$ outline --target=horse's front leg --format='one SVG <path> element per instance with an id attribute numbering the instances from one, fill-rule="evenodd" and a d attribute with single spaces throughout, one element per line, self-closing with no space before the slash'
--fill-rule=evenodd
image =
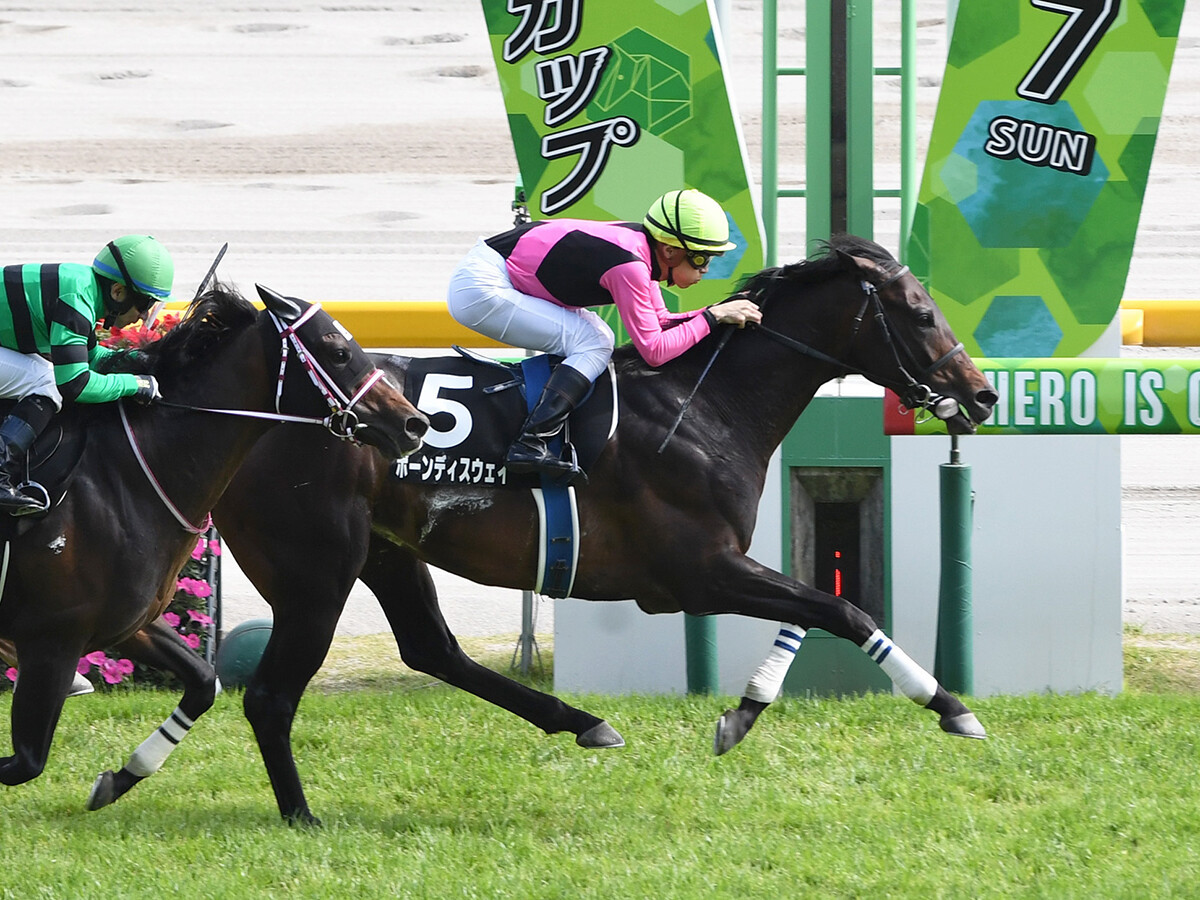
<path id="1" fill-rule="evenodd" d="M 0 784 L 18 785 L 36 778 L 43 772 L 60 714 L 78 664 L 79 648 L 57 646 L 48 650 L 22 645 L 16 649 L 22 663 L 12 702 L 11 712 L 12 756 L 0 758 Z"/>
<path id="2" fill-rule="evenodd" d="M 798 625 L 783 623 L 768 653 L 748 682 L 739 705 L 736 709 L 727 709 L 718 719 L 714 741 L 714 753 L 719 756 L 727 752 L 739 743 L 753 726 L 759 716 L 781 693 L 784 680 L 801 646 L 806 630 Z"/>
<path id="3" fill-rule="evenodd" d="M 718 723 L 714 749 L 719 756 L 740 741 L 769 703 L 773 701 L 806 630 L 817 627 L 856 643 L 891 679 L 897 690 L 912 701 L 939 714 L 940 727 L 949 734 L 982 739 L 987 734 L 973 713 L 881 631 L 871 617 L 844 599 L 818 590 L 765 567 L 742 555 L 727 555 L 717 563 L 708 584 L 710 588 L 693 595 L 703 598 L 687 607 L 688 612 L 735 612 L 760 618 L 798 623 L 793 630 L 784 625 L 769 656 L 752 679 L 738 709 L 724 713 Z"/>
<path id="4" fill-rule="evenodd" d="M 120 653 L 146 665 L 173 673 L 184 682 L 184 693 L 176 709 L 132 754 L 124 766 L 117 772 L 105 771 L 96 778 L 86 807 L 90 810 L 97 810 L 114 802 L 142 780 L 158 771 L 171 753 L 187 734 L 196 720 L 211 707 L 220 689 L 214 670 L 202 657 L 184 643 L 182 638 L 160 617 L 114 648 Z"/>
<path id="5" fill-rule="evenodd" d="M 252 727 L 282 818 L 290 824 L 318 826 L 322 823 L 312 812 L 308 804 L 292 750 L 291 735 L 295 715 L 303 692 L 324 661 L 335 633 L 337 622 L 348 596 L 352 577 L 337 588 L 329 587 L 323 597 L 320 584 L 311 584 L 315 601 L 306 607 L 298 583 L 291 592 L 261 591 L 267 600 L 281 595 L 295 601 L 295 607 L 275 603 L 272 632 L 258 665 L 248 682 L 243 701 L 244 714 Z"/>

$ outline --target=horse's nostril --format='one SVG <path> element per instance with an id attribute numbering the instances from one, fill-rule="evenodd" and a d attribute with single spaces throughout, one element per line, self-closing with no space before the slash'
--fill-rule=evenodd
<path id="1" fill-rule="evenodd" d="M 979 391 L 976 395 L 976 401 L 982 406 L 990 409 L 995 406 L 999 399 L 998 393 L 995 390 L 989 389 Z"/>
<path id="2" fill-rule="evenodd" d="M 423 438 L 429 428 L 429 421 L 424 415 L 410 417 L 407 421 L 406 432 L 414 438 Z"/>

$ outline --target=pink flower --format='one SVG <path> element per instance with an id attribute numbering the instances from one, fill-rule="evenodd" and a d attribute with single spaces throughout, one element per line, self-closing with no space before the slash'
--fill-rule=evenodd
<path id="1" fill-rule="evenodd" d="M 87 674 L 91 667 L 90 662 L 85 658 L 80 658 L 77 664 L 77 673 L 82 675 Z"/>
<path id="2" fill-rule="evenodd" d="M 109 659 L 103 651 L 98 650 L 87 654 L 83 659 L 90 663 L 99 667 Z"/>
<path id="3" fill-rule="evenodd" d="M 190 577 L 184 577 L 177 580 L 177 586 L 176 590 L 185 592 L 197 597 L 206 597 L 211 591 L 207 583 Z"/>
<path id="4" fill-rule="evenodd" d="M 17 669 L 10 666 L 6 671 L 5 675 L 10 681 L 15 683 L 17 679 Z"/>
<path id="5" fill-rule="evenodd" d="M 195 650 L 199 648 L 201 643 L 201 639 L 199 635 L 195 634 L 186 634 L 181 636 L 184 641 L 191 649 Z"/>
<path id="6" fill-rule="evenodd" d="M 132 673 L 134 669 L 133 663 L 127 659 L 114 660 L 112 659 L 106 659 L 99 667 L 102 676 L 107 684 L 116 684 L 122 681 L 125 676 Z"/>
<path id="7" fill-rule="evenodd" d="M 178 628 L 180 624 L 181 620 L 178 614 L 171 612 L 165 612 L 162 617 L 169 626 L 173 628 Z"/>
<path id="8" fill-rule="evenodd" d="M 192 559 L 198 561 L 202 559 L 206 546 L 206 542 L 204 538 L 200 538 L 197 543 L 191 554 Z"/>
<path id="9" fill-rule="evenodd" d="M 208 548 L 213 557 L 218 557 L 221 555 L 221 547 L 219 539 L 214 539 L 209 541 Z"/>
<path id="10" fill-rule="evenodd" d="M 186 577 L 179 579 L 177 589 L 185 591 L 198 598 L 206 598 L 212 594 L 212 588 L 207 582 L 197 579 Z"/>
<path id="11" fill-rule="evenodd" d="M 213 619 L 206 614 L 193 610 L 188 610 L 187 613 L 189 617 L 193 622 L 206 627 L 213 624 Z"/>

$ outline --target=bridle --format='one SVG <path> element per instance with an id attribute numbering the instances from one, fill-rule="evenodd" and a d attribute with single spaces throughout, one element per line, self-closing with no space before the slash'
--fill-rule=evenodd
<path id="1" fill-rule="evenodd" d="M 340 439 L 360 443 L 354 435 L 366 425 L 360 424 L 354 408 L 385 374 L 377 367 L 353 391 L 347 391 L 320 365 L 297 332 L 320 308 L 320 303 L 314 302 L 292 322 L 285 322 L 272 311 L 267 311 L 281 338 L 281 357 L 275 392 L 275 412 L 194 406 L 165 400 L 157 400 L 157 405 L 193 411 L 263 419 L 274 421 L 322 425 L 332 434 Z M 323 418 L 289 415 L 280 411 L 290 350 L 294 350 L 296 357 L 329 407 L 331 413 Z M 211 526 L 211 513 L 202 526 L 193 525 L 169 498 L 144 457 L 128 419 L 123 398 L 116 401 L 125 433 L 140 467 L 161 501 L 185 530 L 195 534 L 205 533 Z"/>
<path id="2" fill-rule="evenodd" d="M 762 324 L 751 326 L 757 331 L 783 345 L 812 358 L 834 365 L 847 372 L 862 375 L 872 381 L 894 391 L 906 408 L 927 410 L 939 418 L 950 419 L 958 412 L 958 402 L 953 398 L 935 393 L 927 382 L 931 376 L 964 350 L 964 345 L 960 342 L 929 365 L 922 367 L 911 349 L 893 329 L 879 292 L 909 272 L 908 266 L 900 266 L 878 285 L 865 280 L 860 282 L 864 297 L 854 320 L 850 339 L 851 343 L 857 338 L 869 308 L 873 309 L 875 319 L 890 351 L 900 378 L 886 377 L 849 364 Z"/>
<path id="3" fill-rule="evenodd" d="M 941 419 L 950 419 L 958 412 L 959 404 L 954 398 L 937 394 L 924 382 L 965 348 L 961 341 L 927 367 L 921 367 L 911 350 L 898 335 L 894 335 L 879 292 L 909 272 L 908 266 L 900 266 L 878 285 L 862 279 L 863 301 L 854 319 L 851 342 L 857 337 L 869 306 L 874 308 L 874 315 L 903 380 L 872 374 L 759 323 L 748 323 L 747 330 L 752 328 L 784 346 L 810 357 L 836 366 L 844 372 L 859 374 L 897 393 L 905 407 L 911 410 L 922 409 Z M 692 390 L 684 400 L 672 424 L 657 451 L 661 455 L 675 433 L 691 403 L 719 354 L 736 330 L 730 326 L 722 336 Z M 757 297 L 751 297 L 762 309 L 768 298 L 761 291 Z M 901 359 L 901 351 L 919 377 L 914 377 Z"/>
<path id="4" fill-rule="evenodd" d="M 314 302 L 294 321 L 286 323 L 271 311 L 267 311 L 281 338 L 281 356 L 275 396 L 275 412 L 203 407 L 162 400 L 157 405 L 189 410 L 286 422 L 316 424 L 323 426 L 339 439 L 360 443 L 354 435 L 366 425 L 360 424 L 354 408 L 358 403 L 385 374 L 378 367 L 352 392 L 346 390 L 322 367 L 304 343 L 298 332 L 321 308 L 320 303 Z M 291 350 L 295 351 L 296 359 L 309 375 L 310 379 L 329 407 L 330 415 L 323 418 L 284 414 L 281 409 L 287 364 Z"/>

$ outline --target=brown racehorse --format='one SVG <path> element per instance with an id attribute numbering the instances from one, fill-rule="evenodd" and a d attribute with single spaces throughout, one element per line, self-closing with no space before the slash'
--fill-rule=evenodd
<path id="1" fill-rule="evenodd" d="M 122 358 L 116 366 L 156 375 L 164 399 L 149 407 L 127 407 L 123 402 L 67 409 L 61 416 L 65 433 L 86 434 L 86 446 L 66 494 L 42 517 L 0 522 L 5 540 L 0 601 L 0 636 L 13 641 L 21 669 L 11 708 L 13 755 L 0 758 L 0 783 L 17 786 L 42 773 L 60 713 L 80 657 L 91 650 L 112 647 L 183 676 L 187 687 L 175 713 L 136 750 L 121 774 L 98 779 L 91 804 L 98 805 L 155 771 L 197 717 L 211 706 L 217 686 L 211 670 L 159 617 L 175 590 L 175 579 L 207 517 L 255 441 L 280 420 L 322 423 L 347 438 L 370 443 L 392 457 L 418 448 L 428 423 L 355 342 L 320 307 L 258 289 L 268 309 L 261 312 L 236 293 L 218 285 L 191 304 L 182 322 L 157 343 Z M 287 426 L 275 430 L 287 437 L 327 429 Z"/>
<path id="2" fill-rule="evenodd" d="M 733 332 L 731 339 L 717 334 L 659 369 L 648 368 L 629 347 L 614 354 L 619 390 L 619 427 L 577 493 L 581 537 L 572 597 L 594 600 L 634 598 L 645 612 L 734 613 L 821 629 L 865 647 L 909 697 L 937 713 L 945 731 L 983 737 L 975 716 L 876 631 L 876 623 L 851 604 L 769 569 L 746 556 L 770 457 L 823 383 L 852 370 L 899 391 L 910 404 L 934 407 L 955 433 L 967 433 L 988 416 L 997 394 L 965 354 L 931 297 L 882 247 L 863 239 L 841 237 L 819 258 L 758 273 L 744 288 L 764 309 L 762 326 Z M 287 820 L 313 822 L 291 751 L 290 732 L 300 696 L 325 657 L 348 592 L 358 577 L 374 592 L 389 619 L 405 663 L 512 711 L 549 733 L 571 731 L 583 747 L 620 746 L 622 739 L 605 721 L 479 666 L 463 654 L 441 615 L 427 563 L 484 584 L 529 590 L 536 581 L 538 515 L 530 492 L 455 485 L 423 486 L 390 480 L 387 461 L 374 452 L 341 445 L 317 432 L 298 437 L 271 435 L 252 452 L 213 517 L 246 574 L 274 609 L 274 631 L 243 698 L 282 814 Z M 659 453 L 674 416 L 706 370 L 708 375 L 673 437 Z M 410 360 L 394 356 L 380 363 L 400 380 Z"/>

